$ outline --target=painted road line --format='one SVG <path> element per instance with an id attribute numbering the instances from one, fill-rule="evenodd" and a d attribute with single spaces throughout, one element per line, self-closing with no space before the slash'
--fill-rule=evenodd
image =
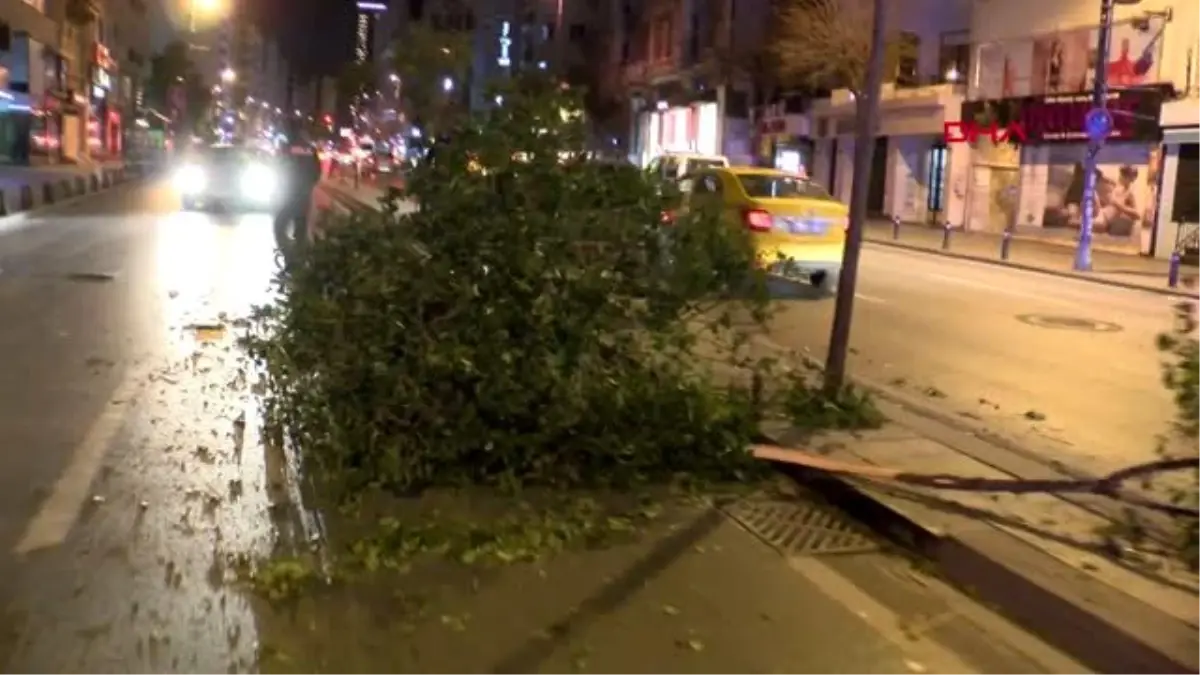
<path id="1" fill-rule="evenodd" d="M 52 491 L 28 525 L 23 535 L 14 548 L 14 553 L 22 555 L 61 544 L 72 530 L 90 493 L 91 487 L 109 447 L 122 426 L 132 403 L 142 388 L 142 378 L 135 378 L 132 372 L 127 371 L 80 444 L 76 448 L 68 465 L 57 481 Z"/>
<path id="2" fill-rule="evenodd" d="M 886 304 L 887 301 L 881 298 L 876 297 L 856 292 L 855 295 L 856 299 L 862 300 L 866 302 L 880 304 Z"/>

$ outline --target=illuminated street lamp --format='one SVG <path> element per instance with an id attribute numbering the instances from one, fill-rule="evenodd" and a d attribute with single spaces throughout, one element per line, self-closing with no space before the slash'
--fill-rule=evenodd
<path id="1" fill-rule="evenodd" d="M 196 32 L 196 23 L 197 15 L 207 16 L 212 17 L 224 11 L 226 2 L 224 0 L 187 0 L 188 4 L 188 24 L 189 32 L 193 34 Z"/>
<path id="2" fill-rule="evenodd" d="M 226 83 L 233 83 L 236 79 L 236 72 L 231 68 L 227 67 L 221 71 L 220 76 L 221 80 Z"/>

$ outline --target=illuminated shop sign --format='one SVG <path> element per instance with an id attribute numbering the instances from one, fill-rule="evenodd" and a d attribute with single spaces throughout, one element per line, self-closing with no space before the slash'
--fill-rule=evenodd
<path id="1" fill-rule="evenodd" d="M 499 42 L 499 49 L 498 64 L 502 67 L 508 68 L 511 64 L 510 51 L 512 43 L 511 34 L 511 25 L 509 21 L 502 21 Z"/>
<path id="2" fill-rule="evenodd" d="M 1090 93 L 969 101 L 962 105 L 961 119 L 972 121 L 984 130 L 980 135 L 988 135 L 994 129 L 1002 130 L 1000 135 L 1029 144 L 1039 144 L 1086 141 L 1088 137 L 1086 119 L 1093 105 Z M 1106 106 L 1112 116 L 1112 130 L 1108 137 L 1109 141 L 1135 141 L 1152 142 L 1160 139 L 1159 114 L 1168 89 L 1161 87 L 1145 87 L 1111 91 Z M 1004 133 L 1019 128 L 1021 135 Z"/>

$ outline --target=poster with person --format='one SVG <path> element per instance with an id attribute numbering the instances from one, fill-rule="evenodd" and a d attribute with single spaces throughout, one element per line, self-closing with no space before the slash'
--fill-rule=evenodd
<path id="1" fill-rule="evenodd" d="M 1030 39 L 981 45 L 978 52 L 979 76 L 971 98 L 989 99 L 1076 93 L 1088 91 L 1093 87 L 1097 56 L 1098 30 L 1093 26 L 1060 31 Z M 1115 89 L 1159 83 L 1162 55 L 1162 36 L 1166 25 L 1163 17 L 1157 16 L 1113 24 L 1109 59 L 1106 69 L 1109 85 Z"/>
<path id="2" fill-rule="evenodd" d="M 1086 90 L 1089 79 L 1093 73 L 1091 53 L 1096 40 L 1096 32 L 1090 28 L 1056 33 L 1035 39 L 1032 52 L 1032 74 L 1031 95 L 1048 95 L 1076 93 Z"/>
<path id="3" fill-rule="evenodd" d="M 1153 188 L 1157 181 L 1156 172 L 1152 170 L 1152 148 L 1144 145 L 1107 146 L 1102 152 L 1096 175 L 1093 228 L 1094 234 L 1128 240 L 1131 245 L 1143 248 L 1144 232 L 1153 228 L 1152 208 Z M 1084 158 L 1086 146 L 1073 144 L 1052 147 L 1048 154 L 1045 188 L 1045 203 L 1041 224 L 1043 228 L 1079 230 L 1081 226 L 1084 207 Z M 1035 185 L 1029 184 L 1026 189 L 1038 189 Z"/>
<path id="4" fill-rule="evenodd" d="M 978 78 L 970 97 L 974 99 L 998 99 L 1028 96 L 1030 94 L 1031 70 L 1033 63 L 1033 44 L 1029 39 L 1011 42 L 984 44 L 979 47 L 978 54 L 979 63 Z"/>
<path id="5" fill-rule="evenodd" d="M 1117 88 L 1140 86 L 1158 82 L 1161 65 L 1162 36 L 1166 25 L 1164 17 L 1156 17 L 1115 24 L 1112 32 L 1109 61 L 1106 68 L 1109 86 Z"/>

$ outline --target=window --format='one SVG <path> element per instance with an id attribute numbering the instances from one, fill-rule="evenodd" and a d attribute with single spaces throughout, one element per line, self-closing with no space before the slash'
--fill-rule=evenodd
<path id="1" fill-rule="evenodd" d="M 939 70 L 938 77 L 940 81 L 953 82 L 965 82 L 969 72 L 971 50 L 969 45 L 943 45 L 940 50 L 939 59 Z"/>
<path id="2" fill-rule="evenodd" d="M 747 196 L 756 199 L 792 199 L 803 198 L 818 199 L 828 201 L 837 201 L 823 187 L 809 180 L 800 178 L 765 174 L 761 175 L 744 174 L 737 177 Z"/>
<path id="3" fill-rule="evenodd" d="M 706 174 L 698 177 L 695 182 L 694 191 L 695 194 L 712 194 L 716 195 L 721 193 L 721 186 L 718 178 L 711 174 Z"/>
<path id="4" fill-rule="evenodd" d="M 919 84 L 919 62 L 920 38 L 917 34 L 903 30 L 899 35 L 897 46 L 897 55 L 895 84 L 903 86 L 915 86 Z"/>
<path id="5" fill-rule="evenodd" d="M 672 23 L 669 17 L 662 17 L 655 20 L 651 38 L 651 50 L 653 57 L 657 60 L 665 60 L 672 57 L 674 51 L 673 46 L 673 28 Z"/>
<path id="6" fill-rule="evenodd" d="M 1173 197 L 1172 220 L 1176 222 L 1191 223 L 1200 222 L 1200 155 L 1198 151 L 1199 145 L 1194 142 L 1180 145 L 1175 190 Z"/>

